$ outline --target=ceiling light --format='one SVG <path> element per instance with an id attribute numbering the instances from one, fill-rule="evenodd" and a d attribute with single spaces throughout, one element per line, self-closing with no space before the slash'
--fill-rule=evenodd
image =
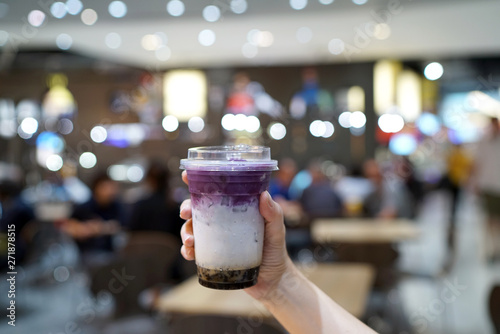
<path id="1" fill-rule="evenodd" d="M 299 42 L 303 44 L 310 42 L 313 36 L 312 30 L 310 28 L 306 27 L 302 27 L 298 29 L 296 33 L 296 37 Z"/>
<path id="2" fill-rule="evenodd" d="M 178 0 L 172 0 L 167 3 L 166 9 L 169 14 L 175 17 L 181 16 L 184 12 L 185 10 L 185 6 L 183 2 Z"/>
<path id="3" fill-rule="evenodd" d="M 221 14 L 220 10 L 217 6 L 213 5 L 209 5 L 204 8 L 202 14 L 204 19 L 209 22 L 215 22 L 220 19 Z"/>
<path id="4" fill-rule="evenodd" d="M 157 49 L 162 43 L 161 44 L 161 39 L 157 35 L 151 34 L 146 34 L 148 35 L 144 35 L 141 41 L 141 44 L 144 49 L 148 51 L 153 51 Z"/>
<path id="5" fill-rule="evenodd" d="M 81 15 L 81 19 L 83 23 L 90 26 L 96 23 L 98 16 L 95 10 L 88 8 L 83 11 Z"/>
<path id="6" fill-rule="evenodd" d="M 230 7 L 234 14 L 241 14 L 245 12 L 247 9 L 248 5 L 246 0 L 232 0 L 230 3 Z"/>
<path id="7" fill-rule="evenodd" d="M 198 38 L 199 43 L 204 46 L 210 46 L 214 44 L 216 39 L 216 35 L 215 34 L 212 30 L 208 29 L 204 29 L 206 30 L 203 30 L 199 33 Z"/>
<path id="8" fill-rule="evenodd" d="M 121 1 L 113 1 L 109 4 L 108 9 L 108 11 L 110 15 L 116 18 L 120 18 L 124 17 L 127 13 L 127 7 L 125 3 Z"/>
<path id="9" fill-rule="evenodd" d="M 243 45 L 242 49 L 242 53 L 244 57 L 249 58 L 253 58 L 257 56 L 258 52 L 258 47 L 252 44 L 248 43 L 247 43 Z"/>
<path id="10" fill-rule="evenodd" d="M 67 12 L 71 15 L 75 15 L 79 14 L 82 10 L 83 9 L 83 5 L 81 1 L 79 0 L 67 0 L 66 2 L 66 6 Z"/>
<path id="11" fill-rule="evenodd" d="M 46 17 L 45 13 L 39 10 L 32 10 L 28 15 L 28 21 L 32 26 L 37 27 L 41 26 L 43 23 Z"/>
<path id="12" fill-rule="evenodd" d="M 328 51 L 334 55 L 338 55 L 344 52 L 345 46 L 344 42 L 340 39 L 331 39 L 328 45 Z"/>
<path id="13" fill-rule="evenodd" d="M 121 36 L 118 33 L 114 32 L 110 32 L 112 33 L 108 33 L 105 38 L 105 43 L 108 47 L 112 49 L 116 49 L 120 47 L 122 42 Z"/>
<path id="14" fill-rule="evenodd" d="M 167 61 L 171 56 L 171 52 L 170 48 L 164 45 L 160 45 L 155 51 L 155 55 L 158 60 L 163 61 Z"/>
<path id="15" fill-rule="evenodd" d="M 59 34 L 56 39 L 56 45 L 62 50 L 69 50 L 72 45 L 73 41 L 71 37 L 67 34 L 63 33 L 64 34 Z"/>
<path id="16" fill-rule="evenodd" d="M 292 9 L 296 10 L 300 10 L 304 9 L 307 5 L 307 0 L 290 0 L 289 3 Z"/>
<path id="17" fill-rule="evenodd" d="M 64 3 L 60 2 L 55 2 L 51 5 L 50 10 L 50 11 L 53 16 L 54 17 L 60 19 L 64 17 L 67 13 L 66 5 Z"/>

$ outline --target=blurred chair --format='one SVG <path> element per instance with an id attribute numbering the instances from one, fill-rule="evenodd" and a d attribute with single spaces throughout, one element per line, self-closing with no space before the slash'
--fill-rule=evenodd
<path id="1" fill-rule="evenodd" d="M 169 333 L 176 334 L 207 333 L 241 333 L 264 334 L 277 334 L 286 333 L 285 329 L 280 329 L 280 325 L 273 326 L 253 317 L 251 319 L 244 317 L 230 317 L 222 316 L 200 315 L 180 317 L 172 321 Z"/>
<path id="2" fill-rule="evenodd" d="M 172 235 L 159 232 L 135 232 L 130 235 L 127 245 L 120 252 L 116 260 L 109 264 L 91 270 L 91 290 L 96 295 L 102 290 L 107 290 L 112 294 L 115 300 L 115 318 L 141 313 L 145 311 L 139 304 L 138 299 L 140 293 L 145 290 L 168 282 L 172 267 L 179 253 L 180 241 Z"/>
<path id="3" fill-rule="evenodd" d="M 491 320 L 492 320 L 495 331 L 496 334 L 500 334 L 500 284 L 498 284 L 493 287 L 490 294 L 489 301 L 489 309 Z"/>

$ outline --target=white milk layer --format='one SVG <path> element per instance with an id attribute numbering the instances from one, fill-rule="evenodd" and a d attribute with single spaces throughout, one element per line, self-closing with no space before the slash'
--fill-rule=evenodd
<path id="1" fill-rule="evenodd" d="M 202 202 L 192 209 L 193 215 L 193 230 L 195 238 L 195 247 L 196 265 L 210 269 L 236 270 L 253 268 L 261 265 L 264 230 L 264 221 L 258 209 L 258 201 L 256 200 L 248 204 L 231 206 Z"/>

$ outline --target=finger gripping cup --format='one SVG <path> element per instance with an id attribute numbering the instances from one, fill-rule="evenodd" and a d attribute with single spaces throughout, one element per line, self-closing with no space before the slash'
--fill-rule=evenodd
<path id="1" fill-rule="evenodd" d="M 186 169 L 191 196 L 194 238 L 197 270 L 200 284 L 207 287 L 217 289 L 242 289 L 256 284 L 262 257 L 264 230 L 264 221 L 259 211 L 259 195 L 268 188 L 271 172 L 277 169 L 276 161 L 270 159 L 270 148 L 259 146 L 237 145 L 239 146 L 222 146 L 191 148 L 188 152 L 188 158 L 181 160 L 181 168 Z"/>

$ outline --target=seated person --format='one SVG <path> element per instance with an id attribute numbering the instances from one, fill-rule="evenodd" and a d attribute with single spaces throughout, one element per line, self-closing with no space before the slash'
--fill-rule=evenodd
<path id="1" fill-rule="evenodd" d="M 364 212 L 367 217 L 378 218 L 410 217 L 412 213 L 411 208 L 412 204 L 407 191 L 403 183 L 399 181 L 396 177 L 389 178 L 385 178 L 381 171 L 378 163 L 374 160 L 367 160 L 364 164 L 363 169 L 366 178 L 372 182 L 373 188 L 372 192 L 364 199 L 363 206 Z"/>
<path id="2" fill-rule="evenodd" d="M 92 192 L 92 198 L 86 202 L 75 207 L 70 219 L 62 224 L 62 229 L 75 239 L 83 255 L 94 253 L 111 253 L 113 250 L 112 235 L 120 231 L 123 220 L 123 211 L 122 206 L 117 198 L 119 190 L 117 183 L 104 174 L 97 177 L 92 184 L 91 188 Z"/>
<path id="3" fill-rule="evenodd" d="M 334 190 L 330 183 L 330 181 L 322 171 L 319 162 L 315 161 L 310 164 L 309 168 L 309 172 L 311 176 L 311 184 L 303 192 L 300 199 L 300 202 L 304 211 L 308 216 L 309 218 L 330 217 L 337 217 L 341 215 L 342 211 L 342 202 L 340 198 Z"/>
<path id="4" fill-rule="evenodd" d="M 160 163 L 152 163 L 145 177 L 145 183 L 147 190 L 147 195 L 133 206 L 131 216 L 128 225 L 129 231 L 158 231 L 168 233 L 178 238 L 180 229 L 184 221 L 179 216 L 179 207 L 171 197 L 169 183 L 169 173 Z"/>
<path id="5" fill-rule="evenodd" d="M 7 250 L 7 238 L 10 237 L 9 231 L 14 230 L 16 251 L 16 258 L 17 262 L 21 262 L 26 253 L 27 246 L 24 240 L 20 236 L 21 232 L 26 225 L 35 218 L 33 211 L 21 198 L 19 194 L 20 187 L 15 182 L 4 180 L 0 181 L 0 244 L 5 240 L 5 249 L 0 249 L 0 260 L 1 258 L 0 269 L 7 265 L 7 259 L 8 255 Z"/>

